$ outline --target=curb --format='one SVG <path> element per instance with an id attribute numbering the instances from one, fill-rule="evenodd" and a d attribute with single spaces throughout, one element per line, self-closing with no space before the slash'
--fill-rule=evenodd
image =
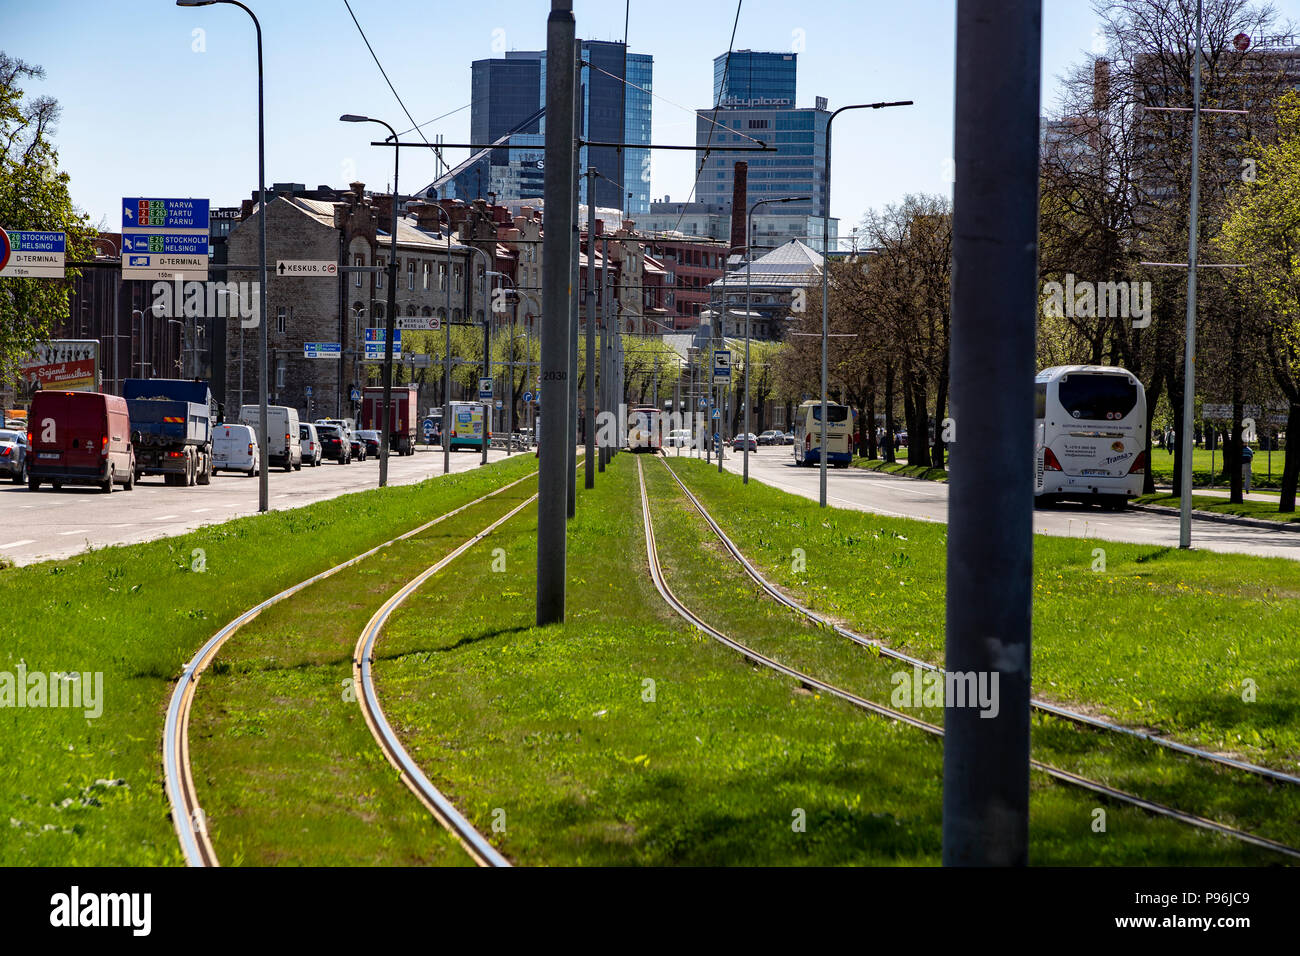
<path id="1" fill-rule="evenodd" d="M 1192 508 L 1192 515 L 1196 518 L 1215 522 L 1280 531 L 1300 532 L 1300 522 L 1283 523 L 1248 517 L 1218 514 Z M 1159 505 L 1128 503 L 1129 509 L 1161 514 L 1180 515 L 1179 509 Z"/>
<path id="2" fill-rule="evenodd" d="M 853 471 L 868 473 L 890 478 L 899 478 L 936 484 L 948 484 L 947 479 L 941 480 L 905 474 L 888 472 L 880 469 L 850 466 Z"/>

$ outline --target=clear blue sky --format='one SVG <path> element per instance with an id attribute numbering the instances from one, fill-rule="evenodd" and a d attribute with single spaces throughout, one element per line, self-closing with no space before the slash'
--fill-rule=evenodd
<path id="1" fill-rule="evenodd" d="M 64 109 L 55 140 L 77 204 L 113 230 L 120 224 L 119 199 L 125 196 L 193 196 L 230 206 L 254 190 L 256 179 L 256 61 L 251 20 L 229 4 L 185 10 L 166 0 L 0 0 L 0 49 L 46 68 L 47 80 L 29 85 L 28 93 L 53 95 Z M 835 123 L 832 207 L 845 235 L 866 209 L 899 200 L 909 192 L 949 193 L 946 170 L 952 147 L 955 0 L 832 0 L 826 3 L 743 0 L 735 49 L 788 50 L 800 43 L 798 105 L 811 106 L 815 95 L 828 96 L 832 108 L 852 102 L 913 99 L 914 107 L 844 115 Z M 410 126 L 384 82 L 341 0 L 246 0 L 263 21 L 266 67 L 267 180 L 340 186 L 356 178 L 381 189 L 392 180 L 392 151 L 365 145 L 383 129 L 337 122 L 344 111 L 380 116 L 402 131 Z M 414 0 L 352 0 L 353 9 L 412 114 L 420 124 L 470 103 L 470 61 L 514 49 L 544 49 L 547 1 L 491 0 L 457 4 Z M 631 0 L 629 47 L 654 56 L 653 142 L 693 143 L 693 109 L 711 106 L 713 57 L 726 52 L 735 9 L 734 0 Z M 1045 0 L 1043 71 L 1045 108 L 1053 103 L 1057 77 L 1092 47 L 1096 23 L 1088 0 Z M 686 199 L 694 177 L 694 153 L 658 153 L 653 158 L 651 196 Z M 586 39 L 622 39 L 624 4 L 612 0 L 575 0 L 578 33 Z M 404 150 L 402 191 L 423 187 L 434 178 L 433 157 Z M 424 128 L 455 143 L 469 140 L 468 108 Z M 1283 18 L 1300 14 L 1300 0 L 1274 2 Z"/>

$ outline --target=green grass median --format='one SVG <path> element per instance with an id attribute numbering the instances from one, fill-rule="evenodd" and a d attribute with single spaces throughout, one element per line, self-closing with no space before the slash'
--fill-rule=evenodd
<path id="1" fill-rule="evenodd" d="M 0 767 L 0 827 L 6 828 L 0 847 L 1 865 L 156 865 L 182 862 L 162 785 L 161 740 L 164 712 L 176 678 L 201 644 L 230 619 L 273 594 L 534 469 L 537 461 L 530 456 L 414 485 L 350 494 L 301 508 L 242 518 L 153 542 L 98 550 L 68 559 L 0 570 L 0 596 L 11 610 L 0 629 L 0 671 L 103 673 L 103 714 L 88 720 L 81 709 L 0 706 L 0 735 L 5 753 Z"/>
<path id="2" fill-rule="evenodd" d="M 1277 502 L 1264 502 L 1248 500 L 1238 503 L 1232 503 L 1229 499 L 1213 496 L 1193 494 L 1192 499 L 1192 506 L 1194 510 L 1232 516 L 1256 518 L 1285 525 L 1300 522 L 1300 512 L 1279 513 Z M 1164 493 L 1140 496 L 1133 502 L 1137 504 L 1146 504 L 1175 509 L 1181 508 L 1181 497 Z"/>

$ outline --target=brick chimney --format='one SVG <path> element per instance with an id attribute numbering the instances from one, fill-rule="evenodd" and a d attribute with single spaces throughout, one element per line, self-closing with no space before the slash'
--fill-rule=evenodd
<path id="1" fill-rule="evenodd" d="M 744 251 L 748 241 L 746 236 L 747 198 L 747 174 L 748 164 L 744 161 L 737 161 L 734 165 L 733 190 L 731 209 L 730 254 L 734 255 Z"/>

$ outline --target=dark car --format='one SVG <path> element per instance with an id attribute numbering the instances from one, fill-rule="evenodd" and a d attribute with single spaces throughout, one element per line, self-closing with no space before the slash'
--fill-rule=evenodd
<path id="1" fill-rule="evenodd" d="M 365 451 L 367 456 L 371 456 L 378 457 L 380 450 L 380 431 L 371 429 L 369 430 L 361 430 L 356 433 L 357 437 L 364 443 Z"/>
<path id="2" fill-rule="evenodd" d="M 364 440 L 360 437 L 358 433 L 349 431 L 348 436 L 350 444 L 352 457 L 356 460 L 361 461 L 365 461 L 367 457 L 367 446 Z"/>
<path id="3" fill-rule="evenodd" d="M 352 459 L 352 447 L 350 442 L 339 425 L 317 424 L 316 429 L 319 437 L 323 458 L 336 461 L 341 464 L 349 464 Z"/>

